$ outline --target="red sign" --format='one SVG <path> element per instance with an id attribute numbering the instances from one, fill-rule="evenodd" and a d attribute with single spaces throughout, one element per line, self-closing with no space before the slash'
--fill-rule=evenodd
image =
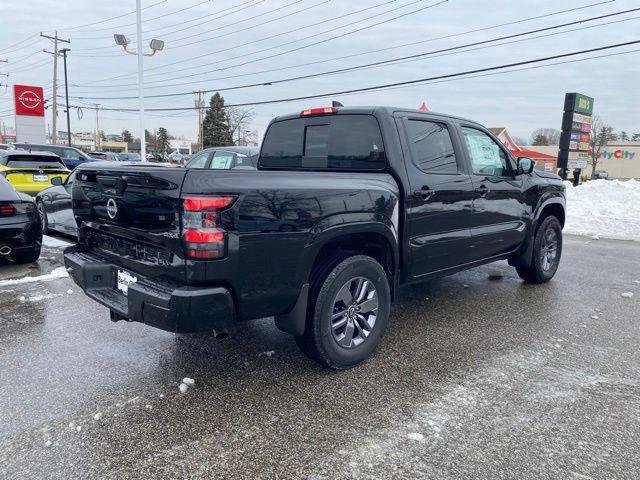
<path id="1" fill-rule="evenodd" d="M 14 93 L 15 111 L 16 115 L 20 115 L 44 117 L 44 96 L 43 87 L 19 85 L 14 85 Z"/>

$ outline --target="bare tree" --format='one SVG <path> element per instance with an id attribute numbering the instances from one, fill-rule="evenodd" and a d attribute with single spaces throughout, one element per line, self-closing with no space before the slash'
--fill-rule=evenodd
<path id="1" fill-rule="evenodd" d="M 256 133 L 250 129 L 251 124 L 255 116 L 253 109 L 244 109 L 236 107 L 226 107 L 225 110 L 232 136 L 236 145 L 246 145 L 254 141 L 254 137 L 257 137 Z"/>
<path id="2" fill-rule="evenodd" d="M 552 128 L 538 128 L 532 132 L 530 139 L 530 144 L 534 144 L 536 137 L 542 136 L 546 138 L 548 142 L 548 145 L 559 145 L 561 132 L 559 130 Z"/>
<path id="3" fill-rule="evenodd" d="M 616 138 L 613 127 L 607 124 L 597 115 L 593 115 L 592 120 L 590 136 L 590 149 L 591 157 L 590 161 L 591 169 L 591 179 L 595 179 L 595 174 L 600 158 L 601 151 L 608 143 Z"/>

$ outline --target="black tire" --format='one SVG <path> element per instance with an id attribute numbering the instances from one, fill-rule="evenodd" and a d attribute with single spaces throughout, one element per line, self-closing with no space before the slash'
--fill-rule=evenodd
<path id="1" fill-rule="evenodd" d="M 531 266 L 525 267 L 516 267 L 516 270 L 521 279 L 528 283 L 543 283 L 547 282 L 553 278 L 558 268 L 562 251 L 562 228 L 558 219 L 554 216 L 548 216 L 543 219 L 538 228 L 534 238 L 532 260 Z M 555 244 L 555 249 L 550 248 Z"/>
<path id="2" fill-rule="evenodd" d="M 38 199 L 37 203 L 38 213 L 41 219 L 42 229 L 42 233 L 46 235 L 49 231 L 47 215 L 45 206 L 43 201 Z"/>
<path id="3" fill-rule="evenodd" d="M 348 369 L 360 363 L 373 354 L 386 330 L 390 313 L 391 297 L 388 277 L 379 263 L 371 257 L 363 255 L 354 255 L 345 259 L 338 257 L 329 258 L 316 270 L 312 276 L 306 327 L 303 335 L 296 338 L 296 343 L 307 356 L 326 367 L 338 370 Z M 347 302 L 337 298 L 344 292 L 351 294 L 353 302 L 349 308 Z M 335 324 L 332 318 L 336 310 L 336 304 L 341 306 L 337 309 L 346 312 Z M 343 320 L 345 321 L 343 330 L 335 326 Z M 363 296 L 358 304 L 356 297 L 359 291 Z M 373 310 L 366 310 L 376 304 Z M 373 302 L 374 297 L 378 302 Z"/>
<path id="4" fill-rule="evenodd" d="M 15 252 L 11 254 L 11 258 L 15 263 L 20 264 L 34 263 L 38 260 L 41 252 L 41 248 L 39 245 L 37 248 L 29 251 L 24 252 Z"/>

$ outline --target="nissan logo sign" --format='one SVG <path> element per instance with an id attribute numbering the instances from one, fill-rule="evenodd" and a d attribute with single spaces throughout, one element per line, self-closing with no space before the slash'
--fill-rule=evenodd
<path id="1" fill-rule="evenodd" d="M 117 204 L 113 198 L 110 198 L 107 203 L 107 207 L 106 208 L 108 216 L 112 219 L 115 219 L 117 214 L 118 210 Z"/>
<path id="2" fill-rule="evenodd" d="M 31 109 L 35 109 L 41 104 L 42 100 L 36 93 L 30 90 L 28 90 L 21 93 L 18 97 L 19 102 L 26 108 Z"/>

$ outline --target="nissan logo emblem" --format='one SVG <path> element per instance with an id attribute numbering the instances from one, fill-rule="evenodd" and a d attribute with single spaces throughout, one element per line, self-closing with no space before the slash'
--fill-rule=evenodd
<path id="1" fill-rule="evenodd" d="M 112 219 L 115 219 L 116 215 L 117 215 L 118 209 L 117 205 L 114 199 L 110 198 L 107 202 L 107 206 L 106 208 L 108 216 Z"/>
<path id="2" fill-rule="evenodd" d="M 38 107 L 42 101 L 40 97 L 34 92 L 30 90 L 28 90 L 21 93 L 18 97 L 18 99 L 22 105 L 26 108 L 30 109 L 34 109 Z"/>

